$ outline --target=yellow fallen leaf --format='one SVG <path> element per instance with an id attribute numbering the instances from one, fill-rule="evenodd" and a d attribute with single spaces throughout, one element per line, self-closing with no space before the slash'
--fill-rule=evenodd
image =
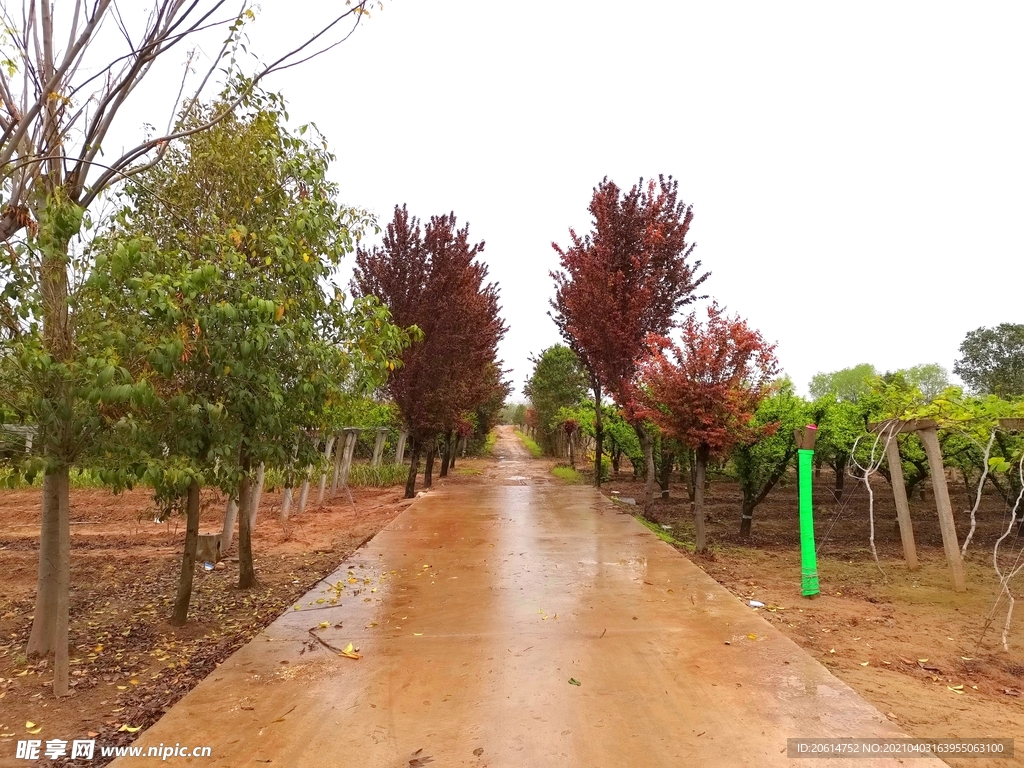
<path id="1" fill-rule="evenodd" d="M 120 690 L 127 690 L 127 686 L 117 686 L 117 689 Z"/>
<path id="2" fill-rule="evenodd" d="M 348 583 L 353 584 L 358 583 L 358 580 L 353 577 L 351 577 L 348 579 Z"/>
<path id="3" fill-rule="evenodd" d="M 930 660 L 927 658 L 921 658 L 923 659 L 918 659 L 918 662 L 921 663 L 926 663 Z"/>
<path id="4" fill-rule="evenodd" d="M 118 732 L 136 733 L 141 730 L 141 726 L 135 727 L 130 726 L 124 723 L 118 730 Z"/>
<path id="5" fill-rule="evenodd" d="M 758 636 L 753 633 L 751 633 L 747 635 L 748 639 L 753 640 L 757 640 Z"/>
<path id="6" fill-rule="evenodd" d="M 26 729 L 31 729 L 36 727 L 36 724 L 32 721 L 26 721 L 25 725 Z"/>
<path id="7" fill-rule="evenodd" d="M 964 686 L 963 684 L 958 684 L 960 685 L 952 686 L 951 690 L 963 690 Z"/>
<path id="8" fill-rule="evenodd" d="M 835 654 L 835 649 L 833 648 L 834 649 L 830 649 L 829 652 L 831 654 Z"/>
<path id="9" fill-rule="evenodd" d="M 28 729 L 28 733 L 33 734 L 31 735 L 36 735 L 40 733 L 42 729 L 41 726 L 33 729 Z"/>
<path id="10" fill-rule="evenodd" d="M 424 634 L 422 633 L 413 633 L 415 637 L 416 636 L 421 636 Z"/>
<path id="11" fill-rule="evenodd" d="M 322 628 L 327 628 L 330 626 L 330 622 L 324 621 L 319 623 L 319 627 Z"/>
<path id="12" fill-rule="evenodd" d="M 949 690 L 959 695 L 963 695 L 965 691 L 953 687 L 947 686 L 948 690 Z M 959 687 L 962 688 L 962 686 Z"/>
<path id="13" fill-rule="evenodd" d="M 970 661 L 973 660 L 973 657 L 971 657 L 961 656 L 961 659 L 966 661 Z"/>
<path id="14" fill-rule="evenodd" d="M 294 610 L 301 610 L 301 605 L 298 605 L 298 604 L 294 606 Z"/>
<path id="15" fill-rule="evenodd" d="M 423 568 L 425 569 L 430 568 L 430 565 L 424 565 Z"/>
<path id="16" fill-rule="evenodd" d="M 346 647 L 339 655 L 344 656 L 348 658 L 355 659 L 361 659 L 361 654 L 357 653 L 351 641 Z"/>
<path id="17" fill-rule="evenodd" d="M 372 593 L 375 593 L 377 590 L 376 586 L 375 588 L 374 586 L 371 590 Z"/>
<path id="18" fill-rule="evenodd" d="M 860 665 L 863 666 L 868 666 L 869 662 L 861 662 Z"/>

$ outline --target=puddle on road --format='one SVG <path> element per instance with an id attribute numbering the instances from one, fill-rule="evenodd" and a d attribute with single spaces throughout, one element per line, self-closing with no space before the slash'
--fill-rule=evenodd
<path id="1" fill-rule="evenodd" d="M 505 479 L 513 481 L 527 480 L 528 478 L 525 476 L 515 475 L 511 475 L 513 476 L 507 476 Z"/>

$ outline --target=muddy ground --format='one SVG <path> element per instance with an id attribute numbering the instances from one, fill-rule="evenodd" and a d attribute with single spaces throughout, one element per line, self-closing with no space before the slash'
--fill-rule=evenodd
<path id="1" fill-rule="evenodd" d="M 348 555 L 397 516 L 407 505 L 401 488 L 353 488 L 354 507 L 344 495 L 318 509 L 315 505 L 283 524 L 278 519 L 280 493 L 265 491 L 253 540 L 258 587 L 244 592 L 237 589 L 238 567 L 234 549 L 225 557 L 224 570 L 197 570 L 189 624 L 179 629 L 167 623 L 176 589 L 184 531 L 182 518 L 154 524 L 150 491 L 139 489 L 116 496 L 105 490 L 71 490 L 72 549 L 71 654 L 73 695 L 56 701 L 50 691 L 53 676 L 47 662 L 25 659 L 24 650 L 31 626 L 37 565 L 40 504 L 40 489 L 0 490 L 0 766 L 13 759 L 16 740 L 31 738 L 27 721 L 42 729 L 34 738 L 68 740 L 95 736 L 104 745 L 130 742 L 136 729 L 149 725 L 236 649 L 246 642 L 319 581 L 342 564 Z M 219 532 L 225 503 L 219 492 L 203 492 L 202 532 Z M 459 483 L 472 477 L 479 460 L 462 460 L 450 481 Z"/>
<path id="2" fill-rule="evenodd" d="M 1018 605 L 1008 638 L 1009 651 L 1003 651 L 1001 637 L 1008 602 L 1001 600 L 990 620 L 1000 587 L 992 567 L 993 544 L 1009 523 L 1009 509 L 1002 499 L 986 493 L 978 512 L 979 527 L 965 559 L 967 593 L 953 592 L 932 495 L 910 501 L 921 568 L 911 573 L 904 564 L 891 490 L 884 480 L 874 483 L 877 565 L 869 547 L 868 497 L 864 486 L 849 481 L 846 497 L 838 502 L 829 489 L 833 482 L 826 471 L 815 485 L 815 522 L 821 595 L 813 599 L 801 597 L 797 499 L 794 485 L 776 489 L 754 512 L 752 541 L 739 541 L 741 491 L 734 482 L 718 478 L 711 483 L 707 520 L 712 552 L 704 557 L 689 555 L 707 572 L 743 600 L 763 602 L 760 613 L 913 736 L 925 737 L 1019 737 L 1015 760 L 947 760 L 956 766 L 1024 764 L 1024 605 Z M 693 541 L 693 521 L 685 486 L 672 484 L 670 500 L 657 499 L 649 518 L 685 543 Z M 953 485 L 950 489 L 961 544 L 970 525 L 966 491 Z M 625 474 L 608 482 L 603 491 L 612 496 L 642 499 L 642 486 Z M 1015 532 L 1003 543 L 1004 563 L 1018 561 L 1024 542 Z M 1015 586 L 1024 594 L 1024 577 Z"/>

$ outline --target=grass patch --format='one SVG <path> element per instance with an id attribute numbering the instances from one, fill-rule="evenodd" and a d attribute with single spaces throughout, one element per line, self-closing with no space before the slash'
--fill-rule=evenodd
<path id="1" fill-rule="evenodd" d="M 661 526 L 650 521 L 638 514 L 632 515 L 643 525 L 654 533 L 660 539 L 665 542 L 683 549 L 691 553 L 695 551 L 693 544 L 681 541 L 672 536 L 669 532 L 661 528 Z"/>
<path id="2" fill-rule="evenodd" d="M 471 467 L 465 468 L 458 468 L 458 466 L 455 470 L 455 474 L 460 475 L 482 475 L 482 470 L 475 468 Z"/>
<path id="3" fill-rule="evenodd" d="M 530 453 L 535 458 L 540 458 L 543 454 L 541 447 L 530 437 L 516 428 L 515 433 Z"/>
<path id="4" fill-rule="evenodd" d="M 575 469 L 569 466 L 560 465 L 552 468 L 552 474 L 560 479 L 572 484 L 583 484 L 587 482 L 586 477 Z"/>
<path id="5" fill-rule="evenodd" d="M 398 464 L 390 463 L 373 467 L 368 464 L 353 464 L 350 469 L 348 485 L 355 487 L 387 487 L 404 484 L 408 478 L 409 467 L 404 464 Z"/>
<path id="6" fill-rule="evenodd" d="M 488 434 L 480 453 L 485 456 L 489 456 L 492 455 L 496 444 L 497 434 L 495 430 L 491 430 Z"/>

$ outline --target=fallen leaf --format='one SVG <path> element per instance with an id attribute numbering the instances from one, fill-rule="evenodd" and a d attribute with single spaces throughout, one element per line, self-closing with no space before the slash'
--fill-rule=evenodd
<path id="1" fill-rule="evenodd" d="M 961 656 L 961 659 L 965 661 L 969 661 L 973 660 L 973 657 L 971 657 Z"/>
<path id="2" fill-rule="evenodd" d="M 482 747 L 481 747 L 474 749 L 473 754 L 478 757 L 482 755 L 484 751 Z"/>
<path id="3" fill-rule="evenodd" d="M 868 666 L 869 662 L 861 662 L 860 665 L 863 666 Z"/>
<path id="4" fill-rule="evenodd" d="M 751 633 L 747 635 L 748 639 L 753 640 L 757 640 L 758 636 L 753 633 Z"/>
<path id="5" fill-rule="evenodd" d="M 356 653 L 353 643 L 350 642 L 346 647 L 346 648 L 341 651 L 339 655 L 349 658 L 354 659 L 361 659 L 361 654 Z"/>
<path id="6" fill-rule="evenodd" d="M 947 689 L 957 694 L 962 695 L 963 695 L 964 691 L 962 690 L 962 686 L 957 687 L 953 687 L 947 686 Z"/>
<path id="7" fill-rule="evenodd" d="M 122 724 L 118 731 L 119 732 L 135 733 L 141 730 L 141 726 L 133 727 L 126 724 Z"/>
<path id="8" fill-rule="evenodd" d="M 577 686 L 581 686 L 581 682 L 575 679 L 575 678 L 571 678 L 568 680 L 569 684 Z"/>
<path id="9" fill-rule="evenodd" d="M 918 662 L 922 664 L 926 663 L 930 660 L 927 658 L 921 658 L 923 659 L 918 659 Z"/>
<path id="10" fill-rule="evenodd" d="M 416 636 L 421 636 L 424 634 L 422 633 L 413 633 L 415 637 Z"/>
<path id="11" fill-rule="evenodd" d="M 320 622 L 319 627 L 322 628 L 328 628 L 331 624 L 327 621 L 323 621 L 325 622 Z"/>

